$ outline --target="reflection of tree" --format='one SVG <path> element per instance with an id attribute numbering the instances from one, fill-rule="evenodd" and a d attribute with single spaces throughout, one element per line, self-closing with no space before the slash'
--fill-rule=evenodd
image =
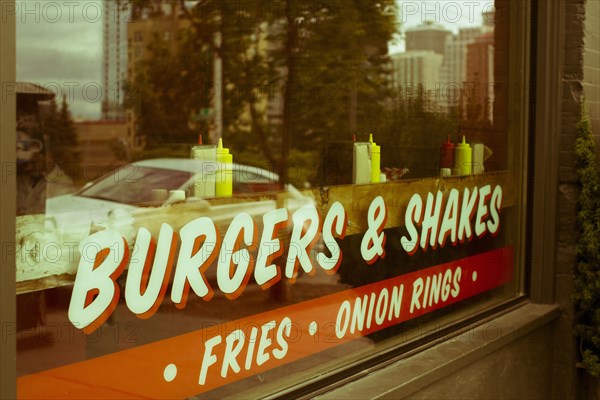
<path id="1" fill-rule="evenodd" d="M 381 117 L 383 127 L 377 137 L 377 142 L 383 146 L 382 157 L 382 167 L 408 167 L 410 171 L 408 178 L 439 175 L 439 146 L 449 138 L 456 143 L 461 141 L 463 134 L 468 143 L 483 143 L 491 147 L 494 152 L 498 146 L 494 146 L 494 125 L 487 116 L 491 114 L 491 103 L 483 101 L 476 95 L 481 89 L 476 85 L 466 85 L 461 94 L 462 100 L 455 105 L 444 109 L 435 101 L 435 97 L 425 91 L 422 85 L 415 87 L 400 87 L 395 94 L 395 100 Z M 487 170 L 497 169 L 492 167 Z"/>
<path id="2" fill-rule="evenodd" d="M 286 115 L 284 110 L 284 125 L 290 119 L 289 140 L 292 147 L 303 150 L 320 148 L 325 140 L 350 140 L 352 134 L 361 132 L 365 135 L 372 130 L 378 131 L 381 125 L 380 117 L 385 108 L 384 102 L 389 96 L 387 85 L 387 44 L 396 28 L 394 18 L 385 12 L 385 8 L 393 9 L 395 2 L 347 1 L 338 0 L 321 3 L 318 8 L 312 1 L 287 1 L 286 5 L 295 5 L 295 13 L 288 18 L 288 47 L 293 43 L 289 37 L 290 32 L 298 35 L 297 52 L 279 58 L 294 63 L 296 76 L 286 82 L 286 96 L 284 100 L 289 106 L 290 114 Z"/>
<path id="3" fill-rule="evenodd" d="M 81 170 L 80 166 L 81 162 L 80 154 L 77 150 L 78 143 L 76 129 L 66 100 L 64 96 L 59 110 L 55 100 L 51 101 L 48 113 L 44 118 L 44 134 L 48 139 L 48 151 L 49 157 L 48 162 L 57 166 L 74 179 L 79 178 L 78 174 Z"/>
<path id="4" fill-rule="evenodd" d="M 156 145 L 173 141 L 193 143 L 199 129 L 205 130 L 209 123 L 205 120 L 195 125 L 188 123 L 199 109 L 209 107 L 212 93 L 203 89 L 212 87 L 212 56 L 216 53 L 223 59 L 223 81 L 219 88 L 223 95 L 223 116 L 225 141 L 235 154 L 259 154 L 286 180 L 290 151 L 314 152 L 326 139 L 350 139 L 353 129 L 364 132 L 381 129 L 381 115 L 385 108 L 383 101 L 388 95 L 386 78 L 387 44 L 395 31 L 395 1 L 387 0 L 375 3 L 369 0 L 330 0 L 316 4 L 308 0 L 279 0 L 246 4 L 236 1 L 204 0 L 187 9 L 183 1 L 175 2 L 182 7 L 183 17 L 190 21 L 189 27 L 182 30 L 182 38 L 177 45 L 177 55 L 170 54 L 166 45 L 158 40 L 150 47 L 150 55 L 134 82 L 140 105 L 136 111 L 139 121 L 137 133 L 147 137 L 147 143 Z M 160 14 L 159 1 L 130 0 L 137 10 L 150 9 L 154 15 Z M 218 31 L 221 35 L 221 46 L 215 45 L 214 36 Z"/>
<path id="5" fill-rule="evenodd" d="M 188 35 L 182 34 L 179 43 L 179 49 L 175 55 L 171 50 L 169 44 L 162 40 L 157 33 L 149 47 L 150 57 L 140 62 L 137 74 L 125 89 L 130 97 L 134 92 L 137 100 L 132 103 L 138 119 L 137 134 L 144 137 L 150 148 L 167 143 L 180 142 L 195 143 L 197 135 L 192 128 L 191 123 L 194 114 L 199 114 L 200 108 L 208 106 L 208 95 L 205 89 L 210 76 L 209 57 L 200 44 L 195 42 L 195 38 Z"/>
<path id="6" fill-rule="evenodd" d="M 439 174 L 439 150 L 441 143 L 445 142 L 448 136 L 455 142 L 458 138 L 458 122 L 454 112 L 444 113 L 437 110 L 437 106 L 431 102 L 421 85 L 415 93 L 405 88 L 401 88 L 397 91 L 395 100 L 390 108 L 383 116 L 385 127 L 377 137 L 377 141 L 382 147 L 382 167 L 408 167 L 410 171 L 408 177 L 417 177 L 434 176 Z"/>

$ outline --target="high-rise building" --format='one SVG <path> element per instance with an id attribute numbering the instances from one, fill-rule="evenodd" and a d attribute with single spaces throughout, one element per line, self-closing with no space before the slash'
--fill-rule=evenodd
<path id="1" fill-rule="evenodd" d="M 467 79 L 467 46 L 475 41 L 476 38 L 483 32 L 481 27 L 460 28 L 458 35 L 452 35 L 447 37 L 445 45 L 444 58 L 440 76 L 442 83 L 442 106 L 447 109 L 458 106 L 460 101 L 462 90 Z"/>
<path id="2" fill-rule="evenodd" d="M 475 40 L 482 32 L 481 27 L 460 28 L 458 35 L 452 35 L 447 37 L 445 45 L 444 58 L 441 76 L 442 80 L 446 83 L 455 83 L 459 85 L 465 82 L 467 77 L 467 67 L 466 63 L 467 55 L 467 46 L 475 41 Z"/>
<path id="3" fill-rule="evenodd" d="M 103 6 L 103 68 L 102 91 L 102 120 L 124 120 L 125 116 L 123 104 L 124 97 L 123 86 L 126 79 L 127 67 L 127 24 L 130 13 L 129 8 L 124 2 L 118 3 L 114 0 L 106 0 L 102 2 Z"/>
<path id="4" fill-rule="evenodd" d="M 439 94 L 440 84 L 440 72 L 443 60 L 443 56 L 432 51 L 407 51 L 407 52 L 391 55 L 392 69 L 392 86 L 403 98 L 414 98 L 418 96 L 424 96 L 428 103 L 430 99 L 438 103 L 437 97 Z"/>
<path id="5" fill-rule="evenodd" d="M 439 74 L 442 63 L 443 57 L 440 55 L 430 51 L 407 51 L 407 52 L 391 55 L 393 67 L 393 86 L 403 85 L 409 83 L 417 84 L 430 83 L 435 83 L 439 82 Z"/>
<path id="6" fill-rule="evenodd" d="M 494 31 L 489 31 L 478 36 L 472 43 L 467 46 L 467 83 L 465 89 L 465 97 L 467 113 L 470 119 L 486 119 L 493 123 L 494 76 Z"/>
<path id="7" fill-rule="evenodd" d="M 432 21 L 427 21 L 425 23 L 415 27 L 408 28 L 405 33 L 406 39 L 406 51 L 431 51 L 440 55 L 444 56 L 446 39 L 453 33 L 441 25 L 433 23 Z"/>
<path id="8" fill-rule="evenodd" d="M 417 89 L 423 92 L 429 104 L 435 103 L 436 107 L 444 106 L 441 96 L 445 81 L 443 65 L 447 41 L 453 37 L 452 32 L 444 27 L 431 21 L 427 21 L 419 26 L 408 28 L 405 33 L 406 41 L 406 52 L 403 56 L 395 58 L 394 65 L 394 81 L 400 80 L 404 97 L 409 97 L 415 94 Z"/>

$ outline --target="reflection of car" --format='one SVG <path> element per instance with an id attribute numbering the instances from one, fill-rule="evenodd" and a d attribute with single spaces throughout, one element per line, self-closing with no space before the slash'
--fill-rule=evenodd
<path id="1" fill-rule="evenodd" d="M 111 215 L 122 224 L 127 217 L 128 213 L 147 206 L 160 206 L 169 204 L 173 200 L 167 198 L 157 202 L 153 195 L 156 190 L 170 191 L 175 190 L 185 191 L 187 200 L 194 201 L 194 183 L 215 172 L 215 163 L 188 159 L 152 159 L 129 164 L 87 185 L 76 193 L 48 199 L 46 203 L 46 215 L 54 219 L 63 232 L 67 231 L 73 239 L 80 239 L 88 234 L 91 224 L 105 226 L 110 220 Z M 269 192 L 281 190 L 282 186 L 278 181 L 278 174 L 259 168 L 237 164 L 232 164 L 233 194 Z M 289 184 L 287 190 L 297 195 L 293 197 L 303 197 Z"/>
<path id="2" fill-rule="evenodd" d="M 152 159 L 129 164 L 87 185 L 81 190 L 73 195 L 62 196 L 49 200 L 49 213 L 53 213 L 58 206 L 61 211 L 73 211 L 79 209 L 88 209 L 90 204 L 119 203 L 123 205 L 137 206 L 152 205 L 152 191 L 156 189 L 175 190 L 184 190 L 188 197 L 193 195 L 193 184 L 195 180 L 206 178 L 202 175 L 214 175 L 215 163 L 186 159 Z M 234 193 L 248 193 L 280 190 L 281 186 L 278 182 L 277 174 L 255 167 L 233 164 L 232 172 Z"/>
<path id="3" fill-rule="evenodd" d="M 306 205 L 315 204 L 312 198 L 301 193 L 291 185 L 287 185 L 284 192 L 276 174 L 259 168 L 233 164 L 232 169 L 234 194 L 247 193 L 262 193 L 266 194 L 241 199 L 210 201 L 193 196 L 195 185 L 215 170 L 215 163 L 183 159 L 152 159 L 127 165 L 87 185 L 77 193 L 46 199 L 46 215 L 21 216 L 21 225 L 29 228 L 21 233 L 24 242 L 35 240 L 32 244 L 25 243 L 19 247 L 26 250 L 35 247 L 56 249 L 57 242 L 63 251 L 50 263 L 40 259 L 21 258 L 17 259 L 17 281 L 36 279 L 50 275 L 75 274 L 79 259 L 78 243 L 94 231 L 109 228 L 119 231 L 131 245 L 137 232 L 136 227 L 145 227 L 157 238 L 162 223 L 167 223 L 177 231 L 185 224 L 200 216 L 211 218 L 221 231 L 225 231 L 233 218 L 242 212 L 247 213 L 260 225 L 264 214 L 274 209 L 283 207 L 292 212 Z M 185 203 L 169 198 L 158 201 L 155 196 L 157 190 L 167 193 L 171 190 L 186 191 Z M 265 192 L 279 192 L 276 197 Z M 209 275 L 212 280 L 215 271 L 214 267 Z M 35 218 L 35 225 L 27 218 Z"/>

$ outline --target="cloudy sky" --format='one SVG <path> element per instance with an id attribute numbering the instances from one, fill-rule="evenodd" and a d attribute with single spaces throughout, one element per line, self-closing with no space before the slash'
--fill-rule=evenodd
<path id="1" fill-rule="evenodd" d="M 17 80 L 35 82 L 56 92 L 61 91 L 72 103 L 73 114 L 78 117 L 89 118 L 98 118 L 100 114 L 101 95 L 98 91 L 101 85 L 102 67 L 102 5 L 100 0 L 68 1 L 49 2 L 45 1 L 25 1 L 17 2 L 16 20 L 17 24 Z"/>
<path id="2" fill-rule="evenodd" d="M 494 0 L 481 0 L 477 1 L 471 0 L 397 0 L 398 8 L 398 18 L 402 30 L 421 24 L 427 21 L 431 21 L 442 25 L 456 34 L 460 28 L 471 26 L 481 26 L 483 22 L 482 13 L 494 9 Z M 397 35 L 396 39 L 390 44 L 390 54 L 404 50 L 404 44 L 401 39 L 401 35 Z"/>
<path id="3" fill-rule="evenodd" d="M 102 49 L 102 0 L 50 1 L 24 0 L 17 2 L 16 18 L 17 22 L 17 80 L 35 82 L 54 91 L 68 96 L 75 118 L 95 119 L 100 117 L 101 103 Z M 400 14 L 399 19 L 403 28 L 414 26 L 428 20 L 439 22 L 455 32 L 460 27 L 471 25 L 480 25 L 482 21 L 481 12 L 493 8 L 493 0 L 474 1 L 468 0 L 398 0 Z M 396 52 L 404 50 L 402 41 L 400 36 L 390 45 L 390 52 Z"/>

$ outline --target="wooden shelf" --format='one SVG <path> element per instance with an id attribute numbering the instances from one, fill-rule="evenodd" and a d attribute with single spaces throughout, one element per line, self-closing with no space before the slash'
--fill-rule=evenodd
<path id="1" fill-rule="evenodd" d="M 392 228 L 404 226 L 404 219 L 407 206 L 411 197 L 417 193 L 423 196 L 430 192 L 435 193 L 439 190 L 446 194 L 452 189 L 457 189 L 461 191 L 465 188 L 479 187 L 489 184 L 493 186 L 500 185 L 503 190 L 503 208 L 513 206 L 516 200 L 515 173 L 507 171 L 460 177 L 440 178 L 430 178 L 414 180 L 404 180 L 379 184 L 334 186 L 327 188 L 317 188 L 303 191 L 304 194 L 313 198 L 322 216 L 325 216 L 329 208 L 334 202 L 339 201 L 344 207 L 348 216 L 349 224 L 346 235 L 361 234 L 367 230 L 367 214 L 370 203 L 377 196 L 383 196 L 388 209 L 388 218 L 385 228 Z"/>

